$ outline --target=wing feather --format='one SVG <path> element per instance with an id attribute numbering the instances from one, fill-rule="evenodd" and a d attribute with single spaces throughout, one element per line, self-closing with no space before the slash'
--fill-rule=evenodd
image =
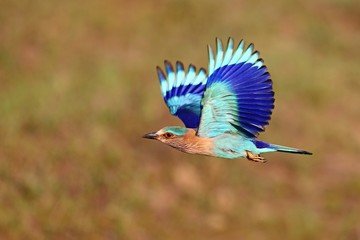
<path id="1" fill-rule="evenodd" d="M 254 138 L 260 133 L 269 122 L 274 106 L 274 93 L 272 89 L 272 81 L 265 65 L 263 65 L 263 60 L 259 58 L 259 52 L 253 50 L 255 45 L 251 44 L 244 50 L 245 45 L 243 39 L 235 50 L 233 48 L 233 41 L 230 37 L 224 54 L 222 42 L 218 39 L 216 41 L 217 49 L 215 57 L 211 48 L 209 45 L 209 75 L 207 79 L 206 88 L 201 104 L 202 108 L 200 124 L 198 131 L 198 135 L 205 137 L 214 137 L 225 132 L 230 133 L 240 134 L 247 137 Z"/>
<path id="2" fill-rule="evenodd" d="M 176 62 L 175 69 L 169 61 L 164 62 L 166 75 L 160 67 L 157 67 L 157 71 L 160 82 L 160 88 L 165 102 L 169 108 L 171 114 L 180 118 L 188 128 L 198 128 L 200 120 L 201 107 L 200 102 L 206 86 L 207 77 L 205 69 L 201 68 L 197 74 L 195 66 L 190 64 L 188 69 L 186 72 L 182 62 Z"/>

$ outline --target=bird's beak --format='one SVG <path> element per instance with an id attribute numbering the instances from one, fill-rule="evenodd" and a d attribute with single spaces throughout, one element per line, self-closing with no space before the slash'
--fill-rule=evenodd
<path id="1" fill-rule="evenodd" d="M 156 139 L 159 135 L 155 133 L 157 132 L 153 132 L 151 133 L 146 134 L 142 137 L 145 138 L 152 139 Z"/>

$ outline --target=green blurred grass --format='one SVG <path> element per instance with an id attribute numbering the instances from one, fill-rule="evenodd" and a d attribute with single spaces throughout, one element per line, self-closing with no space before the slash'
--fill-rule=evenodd
<path id="1" fill-rule="evenodd" d="M 158 0 L 133 2 L 123 1 L 23 1 L 1 1 L 0 6 L 0 136 L 0 239 L 287 239 L 358 239 L 360 235 L 360 174 L 358 157 L 360 146 L 360 111 L 358 106 L 360 86 L 360 4 L 356 1 L 279 1 L 270 3 L 266 1 L 162 1 Z M 169 125 L 181 124 L 179 120 L 170 116 L 161 98 L 155 68 L 166 59 L 203 66 L 207 66 L 206 43 L 213 44 L 216 36 L 225 39 L 229 36 L 253 42 L 262 55 L 271 73 L 276 93 L 276 108 L 270 125 L 260 139 L 306 149 L 315 153 L 312 157 L 277 154 L 268 154 L 269 164 L 261 165 L 242 160 L 230 161 L 183 154 L 160 144 L 141 139 L 142 134 Z"/>

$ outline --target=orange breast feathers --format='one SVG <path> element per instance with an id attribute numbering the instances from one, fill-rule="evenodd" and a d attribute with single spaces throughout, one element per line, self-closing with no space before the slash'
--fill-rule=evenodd
<path id="1" fill-rule="evenodd" d="M 209 138 L 202 138 L 196 135 L 196 131 L 193 129 L 189 129 L 187 133 L 184 136 L 183 140 L 186 145 L 186 148 L 187 152 L 197 154 L 201 154 L 205 155 L 214 156 L 213 151 L 214 142 L 213 139 Z"/>

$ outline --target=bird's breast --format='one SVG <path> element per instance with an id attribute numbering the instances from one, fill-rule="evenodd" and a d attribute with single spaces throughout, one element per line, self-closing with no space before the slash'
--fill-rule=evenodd
<path id="1" fill-rule="evenodd" d="M 199 154 L 211 156 L 214 156 L 214 140 L 211 138 L 203 138 L 195 135 L 195 131 L 191 129 L 190 133 L 185 135 L 184 138 L 184 148 L 181 150 L 188 153 L 197 154 Z"/>

